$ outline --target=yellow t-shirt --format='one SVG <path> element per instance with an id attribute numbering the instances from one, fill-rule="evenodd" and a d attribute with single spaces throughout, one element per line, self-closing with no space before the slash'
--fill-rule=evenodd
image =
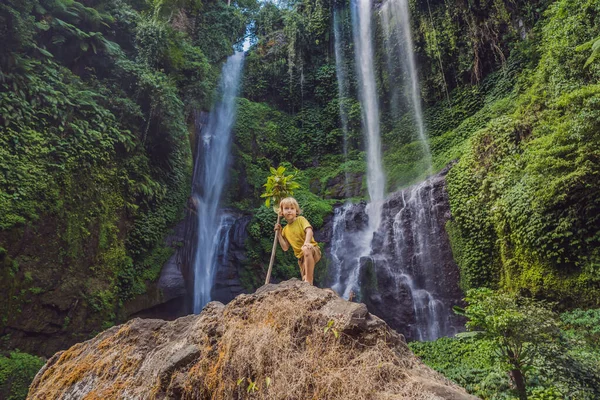
<path id="1" fill-rule="evenodd" d="M 283 228 L 282 233 L 282 237 L 286 239 L 293 249 L 294 253 L 297 258 L 301 258 L 303 254 L 302 249 L 306 236 L 305 230 L 312 227 L 308 220 L 302 216 L 298 216 L 293 222 L 288 224 Z M 311 244 L 314 246 L 318 246 L 317 242 L 313 239 L 311 239 Z"/>

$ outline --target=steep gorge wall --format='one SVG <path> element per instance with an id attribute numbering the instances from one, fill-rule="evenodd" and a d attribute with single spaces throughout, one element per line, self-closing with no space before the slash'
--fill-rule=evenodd
<path id="1" fill-rule="evenodd" d="M 147 9 L 154 5 L 114 0 L 81 3 L 33 0 L 3 3 L 0 8 L 1 40 L 5 45 L 0 61 L 3 76 L 0 93 L 0 210 L 0 290 L 5 296 L 0 303 L 0 349 L 15 348 L 46 356 L 174 295 L 162 292 L 159 281 L 161 269 L 178 246 L 175 240 L 165 245 L 164 238 L 180 220 L 190 191 L 191 152 L 188 116 L 196 109 L 208 108 L 221 57 L 231 51 L 232 43 L 244 34 L 246 16 L 222 3 L 210 3 L 204 11 L 212 10 L 211 18 L 201 15 L 195 6 L 183 9 L 177 5 L 161 3 L 160 10 Z"/>

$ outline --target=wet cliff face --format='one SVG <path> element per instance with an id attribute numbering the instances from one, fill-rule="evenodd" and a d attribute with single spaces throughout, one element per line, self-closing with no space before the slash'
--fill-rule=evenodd
<path id="1" fill-rule="evenodd" d="M 178 224 L 164 241 L 164 245 L 173 248 L 174 254 L 162 269 L 159 279 L 153 282 L 146 282 L 145 292 L 126 301 L 117 309 L 100 309 L 95 292 L 102 288 L 108 289 L 105 282 L 99 279 L 93 268 L 100 268 L 97 264 L 98 250 L 93 240 L 88 240 L 82 256 L 76 259 L 70 259 L 64 256 L 67 245 L 57 233 L 62 221 L 47 216 L 34 226 L 30 225 L 0 234 L 0 241 L 7 248 L 0 256 L 0 291 L 5 295 L 0 302 L 0 314 L 5 316 L 0 322 L 0 348 L 17 349 L 29 353 L 49 357 L 56 352 L 88 338 L 109 322 L 126 320 L 134 316 L 148 316 L 172 319 L 185 314 L 184 303 L 185 287 L 178 263 L 180 244 L 184 239 L 183 224 Z"/>
<path id="2" fill-rule="evenodd" d="M 369 223 L 365 204 L 345 205 L 337 209 L 332 224 L 332 234 L 329 251 L 333 266 L 330 273 L 332 288 L 347 295 L 352 291 L 359 301 L 364 302 L 372 313 L 382 318 L 391 326 L 404 334 L 410 339 L 429 340 L 453 334 L 464 324 L 452 311 L 452 305 L 461 304 L 462 293 L 459 288 L 459 271 L 453 259 L 447 235 L 444 226 L 450 215 L 443 171 L 424 182 L 391 195 L 385 201 L 382 208 L 382 222 L 376 232 L 365 237 L 364 227 Z"/>
<path id="3" fill-rule="evenodd" d="M 235 214 L 231 214 L 233 220 L 231 225 L 224 236 L 219 245 L 218 260 L 219 268 L 216 273 L 214 285 L 211 292 L 211 299 L 225 304 L 232 300 L 238 295 L 246 292 L 242 286 L 239 278 L 243 263 L 246 259 L 245 241 L 247 236 L 246 228 L 253 216 L 247 215 Z"/>
<path id="4" fill-rule="evenodd" d="M 93 276 L 89 268 L 97 254 L 94 244 L 91 240 L 86 242 L 81 256 L 77 259 L 71 259 L 65 256 L 65 244 L 60 235 L 62 223 L 58 218 L 49 216 L 40 219 L 35 225 L 31 224 L 0 233 L 0 291 L 0 349 L 18 349 L 25 352 L 49 357 L 57 351 L 66 348 L 76 342 L 87 339 L 94 330 L 99 331 L 105 316 L 90 306 L 90 283 L 99 285 L 103 283 Z"/>
<path id="5" fill-rule="evenodd" d="M 245 242 L 247 235 L 246 228 L 252 217 L 247 215 L 227 210 L 224 214 L 223 225 L 219 236 L 218 247 L 216 254 L 218 268 L 216 272 L 214 284 L 211 291 L 211 299 L 222 302 L 227 303 L 240 294 L 245 292 L 239 279 L 246 256 Z M 186 284 L 188 304 L 187 309 L 191 311 L 191 303 L 193 294 L 194 264 L 196 254 L 197 232 L 198 219 L 195 214 L 195 210 L 192 206 L 185 222 L 186 239 L 182 251 L 180 262 L 180 267 Z"/>

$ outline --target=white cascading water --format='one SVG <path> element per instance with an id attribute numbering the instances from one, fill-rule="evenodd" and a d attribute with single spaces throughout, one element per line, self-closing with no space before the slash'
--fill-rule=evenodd
<path id="1" fill-rule="evenodd" d="M 371 0 L 352 0 L 352 9 L 354 45 L 364 131 L 367 141 L 367 181 L 370 203 L 366 205 L 347 204 L 335 210 L 331 247 L 332 263 L 332 289 L 348 298 L 351 291 L 360 292 L 360 279 L 361 269 L 368 265 L 386 270 L 382 276 L 388 279 L 396 292 L 406 293 L 413 309 L 409 327 L 413 338 L 421 340 L 433 340 L 442 336 L 452 334 L 455 329 L 450 322 L 448 307 L 434 295 L 442 291 L 435 285 L 445 285 L 433 277 L 439 277 L 438 263 L 444 256 L 442 248 L 443 226 L 439 225 L 433 193 L 433 186 L 429 180 L 402 192 L 402 199 L 399 208 L 387 204 L 387 215 L 383 215 L 385 180 L 381 163 L 379 112 L 374 73 L 375 69 L 371 33 Z M 381 17 L 387 48 L 393 39 L 402 51 L 397 57 L 390 56 L 388 63 L 393 59 L 403 59 L 404 82 L 418 137 L 423 146 L 425 172 L 430 175 L 432 170 L 431 156 L 425 132 L 420 101 L 420 94 L 410 26 L 410 18 L 407 0 L 388 0 L 381 8 Z M 374 233 L 394 244 L 392 249 L 372 254 Z M 334 13 L 334 33 L 336 37 L 336 66 L 343 62 L 343 57 L 338 50 L 339 24 Z M 344 78 L 338 69 L 338 83 L 341 98 Z M 378 232 L 382 218 L 388 218 L 390 229 L 384 227 Z M 386 304 L 384 307 L 393 308 L 396 304 Z"/>
<path id="2" fill-rule="evenodd" d="M 355 204 L 348 203 L 334 211 L 334 223 L 331 244 L 332 267 L 331 276 L 332 281 L 331 288 L 348 300 L 350 296 L 351 292 L 359 293 L 360 289 L 359 283 L 360 263 L 360 258 L 370 251 L 369 241 L 365 238 L 366 232 L 371 235 L 373 232 L 369 230 L 366 214 L 364 219 L 357 224 L 349 225 L 348 220 L 352 220 L 348 215 L 356 210 Z"/>
<path id="3" fill-rule="evenodd" d="M 362 226 L 360 230 L 350 234 L 334 229 L 334 236 L 337 231 L 340 243 L 332 245 L 337 249 L 346 253 L 344 259 L 348 257 L 348 249 L 352 247 L 352 257 L 350 263 L 352 267 L 349 271 L 341 265 L 341 257 L 336 264 L 334 254 L 333 288 L 345 298 L 349 298 L 351 294 L 360 292 L 360 260 L 371 253 L 371 241 L 374 233 L 378 228 L 381 222 L 381 208 L 384 200 L 385 188 L 385 177 L 383 172 L 381 148 L 379 110 L 374 71 L 374 54 L 372 42 L 371 17 L 371 0 L 352 0 L 351 5 L 354 49 L 356 70 L 358 78 L 359 98 L 361 104 L 363 127 L 366 140 L 367 152 L 367 185 L 370 203 L 365 207 L 368 218 L 368 226 Z M 336 42 L 336 66 L 338 73 L 344 66 L 344 60 L 339 49 L 341 38 L 338 20 L 337 27 L 334 31 Z M 338 86 L 340 94 L 346 89 L 345 82 L 345 77 L 338 76 Z M 335 217 L 340 224 L 340 218 L 344 219 L 348 208 L 344 208 L 343 212 L 337 212 Z M 341 115 L 342 121 L 345 116 Z"/>
<path id="4" fill-rule="evenodd" d="M 436 204 L 433 197 L 433 190 L 430 182 L 426 181 L 402 192 L 401 200 L 402 204 L 399 212 L 394 216 L 393 229 L 393 240 L 396 246 L 394 259 L 395 263 L 386 265 L 395 267 L 389 270 L 389 275 L 407 285 L 412 293 L 415 322 L 413 326 L 413 336 L 420 340 L 434 340 L 441 336 L 448 334 L 447 329 L 447 314 L 448 310 L 443 303 L 436 298 L 433 293 L 440 282 L 434 282 L 432 278 L 436 273 L 435 269 L 439 267 L 437 262 L 441 257 L 438 249 L 440 245 L 441 228 L 436 222 Z"/>
<path id="5" fill-rule="evenodd" d="M 223 237 L 231 226 L 231 219 L 227 214 L 222 214 L 219 207 L 222 194 L 227 177 L 227 165 L 230 151 L 231 135 L 235 120 L 236 108 L 236 99 L 239 89 L 239 84 L 244 61 L 244 52 L 240 51 L 229 57 L 222 70 L 219 86 L 220 99 L 210 112 L 207 125 L 202 129 L 194 171 L 192 195 L 195 205 L 198 221 L 197 243 L 194 259 L 194 290 L 193 309 L 194 313 L 199 313 L 206 304 L 211 300 L 210 295 L 213 285 L 218 263 L 219 249 L 219 244 L 223 244 Z"/>
<path id="6" fill-rule="evenodd" d="M 420 89 L 415 58 L 413 48 L 413 43 L 410 20 L 410 13 L 408 0 L 388 0 L 382 6 L 380 12 L 380 17 L 385 37 L 384 44 L 386 47 L 386 53 L 389 60 L 397 56 L 399 60 L 403 60 L 403 68 L 408 76 L 404 83 L 412 110 L 419 139 L 423 148 L 424 164 L 428 175 L 432 174 L 432 159 L 424 124 L 420 96 Z M 393 46 L 398 44 L 399 54 L 394 54 L 397 46 Z M 388 69 L 394 69 L 388 60 Z M 391 88 L 394 91 L 398 88 Z"/>
<path id="7" fill-rule="evenodd" d="M 443 305 L 424 286 L 431 286 L 431 282 L 427 280 L 427 276 L 433 276 L 428 269 L 435 267 L 431 252 L 430 236 L 425 230 L 432 227 L 431 218 L 427 218 L 432 206 L 431 201 L 424 205 L 420 191 L 429 186 L 424 184 L 415 186 L 410 193 L 410 197 L 396 217 L 394 225 L 394 235 L 400 252 L 409 240 L 417 247 L 411 259 L 401 259 L 398 264 L 400 268 L 397 275 L 410 277 L 406 281 L 411 290 L 413 297 L 417 329 L 415 333 L 419 340 L 434 340 L 441 335 L 441 326 L 445 311 Z M 386 54 L 391 54 L 393 50 L 392 41 L 396 39 L 400 53 L 398 58 L 404 61 L 403 66 L 407 76 L 404 85 L 407 89 L 418 136 L 423 148 L 424 163 L 427 176 L 432 174 L 432 160 L 423 120 L 420 96 L 420 89 L 414 53 L 408 0 L 388 0 L 381 6 L 380 17 L 385 36 Z M 417 214 L 417 218 L 413 218 L 408 233 L 402 221 L 402 213 L 408 209 Z M 416 283 L 410 276 L 421 276 L 420 282 Z M 406 271 L 412 262 L 412 271 Z M 410 239 L 404 235 L 413 235 Z"/>
<path id="8" fill-rule="evenodd" d="M 385 176 L 383 172 L 380 133 L 379 109 L 375 78 L 374 52 L 372 43 L 371 14 L 372 0 L 353 0 L 351 4 L 352 10 L 356 65 L 359 88 L 359 94 L 362 112 L 363 128 L 365 132 L 367 149 L 367 184 L 370 201 L 369 208 L 369 225 L 373 233 L 381 222 L 381 207 L 385 192 Z"/>

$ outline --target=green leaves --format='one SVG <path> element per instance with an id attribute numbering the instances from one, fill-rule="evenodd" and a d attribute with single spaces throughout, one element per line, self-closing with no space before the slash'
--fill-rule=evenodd
<path id="1" fill-rule="evenodd" d="M 536 350 L 537 346 L 557 340 L 559 335 L 558 317 L 544 304 L 525 297 L 518 297 L 488 289 L 474 289 L 468 291 L 465 300 L 468 304 L 464 311 L 464 315 L 468 320 L 466 326 L 470 331 L 481 330 L 479 334 L 497 343 L 500 356 L 509 368 L 525 369 L 532 361 L 532 357 Z"/>
<path id="2" fill-rule="evenodd" d="M 35 356 L 20 352 L 17 350 L 5 355 L 0 355 L 0 391 L 7 400 L 14 400 L 26 398 L 29 386 L 36 374 L 44 364 L 44 360 Z"/>
<path id="3" fill-rule="evenodd" d="M 335 321 L 333 320 L 329 320 L 327 324 L 324 328 L 324 334 L 327 334 L 328 331 L 331 331 L 335 338 L 338 339 L 339 337 L 339 331 L 334 327 Z"/>
<path id="4" fill-rule="evenodd" d="M 586 68 L 596 60 L 600 55 L 600 37 L 598 37 L 575 48 L 578 51 L 586 51 L 591 49 L 591 54 L 584 65 L 584 68 Z"/>
<path id="5" fill-rule="evenodd" d="M 264 184 L 265 190 L 261 197 L 266 199 L 264 204 L 268 207 L 273 203 L 273 210 L 277 213 L 279 212 L 278 208 L 281 200 L 286 197 L 293 195 L 293 190 L 300 188 L 300 185 L 293 180 L 296 178 L 297 173 L 288 175 L 285 175 L 286 168 L 284 166 L 280 166 L 276 169 L 270 166 L 270 171 L 271 175 L 267 178 L 267 182 Z"/>

